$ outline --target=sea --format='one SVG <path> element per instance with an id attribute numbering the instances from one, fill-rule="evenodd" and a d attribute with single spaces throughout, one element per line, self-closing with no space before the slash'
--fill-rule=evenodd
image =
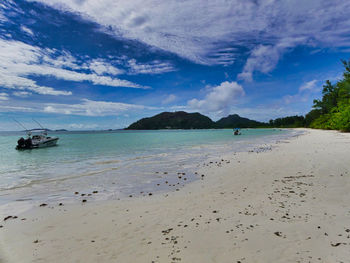
<path id="1" fill-rule="evenodd" d="M 223 155 L 245 151 L 251 151 L 264 145 L 266 150 L 273 143 L 298 135 L 299 131 L 284 129 L 241 129 L 241 136 L 234 136 L 232 129 L 212 129 L 210 130 L 167 130 L 145 131 L 95 131 L 53 132 L 48 135 L 59 137 L 58 145 L 53 147 L 20 151 L 14 150 L 18 139 L 26 134 L 22 132 L 0 132 L 0 214 L 12 211 L 20 212 L 43 202 L 50 204 L 81 202 L 84 198 L 89 201 L 127 198 L 159 192 L 174 191 L 202 177 L 196 172 L 206 161 L 218 159 Z"/>

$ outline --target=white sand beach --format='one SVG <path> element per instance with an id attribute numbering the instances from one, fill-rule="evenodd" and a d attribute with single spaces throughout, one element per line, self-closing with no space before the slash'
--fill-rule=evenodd
<path id="1" fill-rule="evenodd" d="M 220 263 L 233 262 L 249 263 L 256 262 L 350 262 L 350 134 L 328 131 L 307 129 L 303 135 L 279 143 L 257 151 L 220 156 L 214 160 L 210 160 L 198 169 L 198 173 L 204 175 L 203 179 L 189 184 L 177 191 L 103 202 L 88 202 L 71 205 L 50 205 L 35 208 L 23 214 L 3 215 L 14 217 L 0 221 L 0 263 L 53 262 L 178 262 L 195 263 L 216 262 Z M 180 175 L 182 181 L 187 175 Z"/>

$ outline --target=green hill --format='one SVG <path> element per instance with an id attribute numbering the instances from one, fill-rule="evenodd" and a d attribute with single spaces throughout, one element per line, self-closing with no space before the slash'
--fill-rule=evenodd
<path id="1" fill-rule="evenodd" d="M 216 126 L 219 128 L 237 128 L 235 127 L 242 128 L 251 128 L 266 127 L 269 125 L 266 123 L 262 123 L 257 121 L 251 120 L 247 118 L 240 117 L 239 115 L 235 114 L 234 114 L 226 117 L 222 118 L 216 122 Z"/>
<path id="2" fill-rule="evenodd" d="M 208 117 L 199 113 L 189 113 L 182 111 L 176 112 L 164 112 L 149 118 L 144 118 L 131 124 L 131 125 L 125 129 L 144 130 L 171 129 L 199 129 L 222 128 L 236 128 L 234 127 L 246 128 L 267 127 L 268 124 L 259 122 L 245 118 L 243 118 L 236 114 L 223 118 L 216 122 L 214 122 Z"/>
<path id="3" fill-rule="evenodd" d="M 210 118 L 199 113 L 189 113 L 182 111 L 176 112 L 164 112 L 149 118 L 144 118 L 130 125 L 127 129 L 143 130 L 170 129 L 201 129 L 214 128 L 215 124 Z"/>

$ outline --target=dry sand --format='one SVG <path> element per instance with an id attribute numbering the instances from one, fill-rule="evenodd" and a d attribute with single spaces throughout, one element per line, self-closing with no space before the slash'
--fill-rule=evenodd
<path id="1" fill-rule="evenodd" d="M 189 184 L 177 191 L 142 197 L 134 197 L 123 200 L 99 202 L 89 202 L 72 205 L 51 205 L 36 208 L 15 218 L 0 222 L 0 230 L 1 258 L 3 262 L 166 262 L 232 262 L 350 262 L 350 135 L 331 131 L 306 130 L 304 135 L 273 145 L 272 150 L 267 147 L 254 152 L 233 154 L 219 158 L 202 166 L 198 171 L 200 175 L 204 173 L 204 179 Z"/>

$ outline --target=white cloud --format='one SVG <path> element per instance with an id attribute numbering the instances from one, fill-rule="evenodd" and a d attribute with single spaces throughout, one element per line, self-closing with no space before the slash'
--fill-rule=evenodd
<path id="1" fill-rule="evenodd" d="M 88 124 L 74 123 L 70 123 L 72 124 L 68 124 L 69 129 L 75 129 L 79 130 L 84 129 L 95 129 L 100 128 L 100 126 L 96 124 Z"/>
<path id="2" fill-rule="evenodd" d="M 175 101 L 177 98 L 177 96 L 173 94 L 171 94 L 167 96 L 162 102 L 162 104 L 168 104 Z"/>
<path id="3" fill-rule="evenodd" d="M 8 99 L 8 94 L 6 93 L 0 93 L 0 101 L 8 100 L 9 98 Z"/>
<path id="4" fill-rule="evenodd" d="M 112 75 L 116 75 L 123 74 L 124 72 L 124 71 L 113 66 L 107 63 L 100 59 L 96 59 L 96 60 L 91 61 L 88 66 L 90 70 L 94 72 L 98 75 L 102 75 L 106 73 Z"/>
<path id="5" fill-rule="evenodd" d="M 300 86 L 299 91 L 300 92 L 307 90 L 315 90 L 313 89 L 317 88 L 317 84 L 318 80 L 311 80 L 313 81 L 309 81 L 305 83 Z"/>
<path id="6" fill-rule="evenodd" d="M 245 95 L 243 87 L 236 82 L 230 82 L 226 81 L 217 86 L 212 88 L 209 93 L 205 97 L 205 98 L 201 100 L 195 99 L 188 101 L 188 107 L 194 110 L 198 110 L 202 112 L 222 114 L 228 113 L 232 107 L 236 104 L 239 98 Z"/>
<path id="7" fill-rule="evenodd" d="M 272 71 L 276 66 L 280 59 L 282 55 L 287 50 L 296 46 L 296 45 L 305 41 L 305 38 L 299 37 L 301 38 L 288 39 L 290 38 L 283 39 L 275 45 L 259 45 L 254 48 L 251 52 L 249 57 L 246 62 L 242 73 L 238 74 L 238 79 L 242 79 L 246 81 L 253 81 L 253 72 L 258 71 L 266 74 Z"/>
<path id="8" fill-rule="evenodd" d="M 34 36 L 34 34 L 31 29 L 30 29 L 27 27 L 22 25 L 21 28 L 22 31 L 29 35 Z"/>
<path id="9" fill-rule="evenodd" d="M 87 67 L 94 72 L 90 73 L 81 73 L 74 70 L 83 68 L 87 66 L 80 66 L 75 58 L 67 52 L 62 52 L 57 56 L 58 50 L 44 49 L 26 44 L 22 42 L 4 40 L 0 38 L 0 87 L 22 91 L 28 91 L 44 95 L 71 95 L 72 91 L 67 91 L 57 90 L 53 88 L 39 85 L 29 77 L 34 76 L 51 76 L 60 79 L 77 82 L 88 81 L 96 85 L 103 85 L 117 87 L 147 88 L 129 81 L 116 78 L 116 77 L 100 74 L 107 73 L 113 75 L 121 73 L 118 69 L 99 60 L 92 61 Z"/>
<path id="10" fill-rule="evenodd" d="M 128 61 L 128 65 L 130 69 L 128 74 L 159 74 L 173 71 L 176 69 L 170 64 L 165 62 L 161 62 L 156 60 L 152 62 L 146 64 L 144 63 L 138 63 L 135 59 L 131 59 L 129 60 Z"/>
<path id="11" fill-rule="evenodd" d="M 249 54 L 261 44 L 270 48 L 272 56 L 271 66 L 266 67 L 271 68 L 285 50 L 274 47 L 286 39 L 306 38 L 302 43 L 295 43 L 294 46 L 300 44 L 323 47 L 349 47 L 350 39 L 350 2 L 342 0 L 296 0 L 290 1 L 270 0 L 266 1 L 256 0 L 234 0 L 230 1 L 220 0 L 213 0 L 205 3 L 201 0 L 176 1 L 142 0 L 117 1 L 113 0 L 87 0 L 83 1 L 69 0 L 36 0 L 60 9 L 70 10 L 113 30 L 115 35 L 137 40 L 173 53 L 196 62 L 206 64 L 230 64 L 242 51 L 242 47 L 248 48 Z M 245 75 L 249 78 L 250 71 L 244 71 Z M 280 54 L 272 54 L 276 51 Z"/>
<path id="12" fill-rule="evenodd" d="M 311 98 L 313 98 L 316 93 L 320 92 L 321 89 L 319 85 L 318 86 L 319 82 L 320 81 L 315 79 L 304 83 L 300 86 L 297 93 L 293 95 L 287 95 L 282 98 L 283 105 L 284 104 L 289 104 L 302 102 L 304 103 L 311 100 Z"/>
<path id="13" fill-rule="evenodd" d="M 157 109 L 155 108 L 149 107 L 141 105 L 130 104 L 114 102 L 100 101 L 96 101 L 85 99 L 83 99 L 81 103 L 77 104 L 70 104 L 48 103 L 46 104 L 43 110 L 44 112 L 49 113 L 64 114 L 71 115 L 94 116 L 107 116 L 118 115 L 131 112 L 129 111 L 139 111 L 149 109 Z"/>
<path id="14" fill-rule="evenodd" d="M 27 97 L 31 95 L 32 95 L 32 93 L 25 91 L 18 91 L 11 93 L 15 96 L 20 97 Z"/>

